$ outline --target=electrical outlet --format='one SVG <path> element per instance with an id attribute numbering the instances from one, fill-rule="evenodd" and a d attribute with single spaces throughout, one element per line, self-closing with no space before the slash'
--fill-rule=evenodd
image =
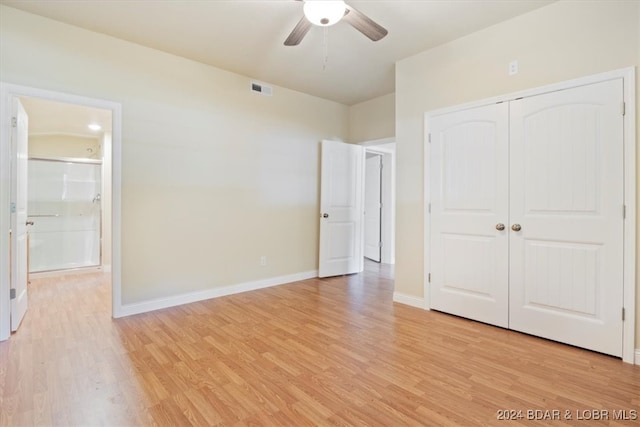
<path id="1" fill-rule="evenodd" d="M 509 75 L 514 75 L 518 73 L 518 62 L 519 61 L 515 60 L 509 63 Z"/>
<path id="2" fill-rule="evenodd" d="M 260 257 L 260 266 L 266 266 L 267 264 L 267 257 L 263 255 L 263 256 Z"/>

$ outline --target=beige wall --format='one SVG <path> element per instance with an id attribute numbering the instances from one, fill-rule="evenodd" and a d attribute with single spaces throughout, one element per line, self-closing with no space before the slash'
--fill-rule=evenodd
<path id="1" fill-rule="evenodd" d="M 349 142 L 356 143 L 386 138 L 395 137 L 395 94 L 391 93 L 354 105 L 349 108 Z"/>
<path id="2" fill-rule="evenodd" d="M 66 135 L 30 135 L 28 148 L 29 156 L 35 157 L 66 158 L 84 158 L 97 159 L 101 158 L 100 138 L 95 138 Z"/>
<path id="3" fill-rule="evenodd" d="M 423 297 L 424 258 L 423 239 L 423 120 L 425 112 L 432 110 L 611 70 L 640 64 L 640 1 L 561 1 L 398 62 L 396 66 L 396 129 L 398 170 L 397 201 L 396 292 L 417 297 Z M 508 63 L 515 59 L 519 60 L 520 72 L 514 76 L 507 76 Z M 637 343 L 636 347 L 640 346 L 640 323 L 636 320 Z"/>
<path id="4" fill-rule="evenodd" d="M 6 82 L 122 102 L 122 296 L 125 304 L 317 269 L 318 221 L 319 141 L 324 138 L 348 139 L 348 106 L 274 86 L 272 98 L 249 92 L 249 78 L 2 6 L 0 10 L 0 76 Z M 268 266 L 259 267 L 260 255 L 267 256 Z"/>

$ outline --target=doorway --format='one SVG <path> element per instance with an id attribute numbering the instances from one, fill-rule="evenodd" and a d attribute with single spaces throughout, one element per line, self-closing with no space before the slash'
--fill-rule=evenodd
<path id="1" fill-rule="evenodd" d="M 28 271 L 31 278 L 54 274 L 68 274 L 74 271 L 85 271 L 89 269 L 110 272 L 111 254 L 111 179 L 108 161 L 104 168 L 104 150 L 111 146 L 112 122 L 110 110 L 20 96 L 19 100 L 27 113 L 29 124 L 28 134 L 27 203 L 29 231 Z"/>
<path id="2" fill-rule="evenodd" d="M 382 218 L 382 171 L 383 165 L 381 155 L 372 153 L 366 153 L 365 159 L 364 200 L 364 257 L 375 262 L 381 262 L 382 237 L 381 234 L 382 228 L 381 224 Z"/>
<path id="3" fill-rule="evenodd" d="M 26 193 L 32 192 L 26 225 L 32 229 L 33 239 L 29 244 L 33 258 L 32 273 L 45 271 L 49 274 L 68 274 L 69 269 L 89 268 L 111 274 L 109 284 L 112 291 L 112 316 L 119 317 L 121 303 L 120 296 L 119 239 L 121 106 L 117 103 L 4 83 L 0 83 L 2 132 L 0 136 L 0 161 L 2 168 L 0 187 L 0 205 L 9 207 L 11 201 L 18 193 L 18 181 L 10 170 L 21 161 L 32 168 L 32 174 L 26 173 Z M 11 272 L 17 268 L 11 257 L 17 256 L 8 250 L 15 236 L 2 232 L 0 239 L 0 341 L 9 338 L 11 330 L 17 328 L 12 298 L 19 276 Z M 28 118 L 29 137 L 33 142 L 33 150 L 19 156 L 12 143 L 12 104 L 23 104 Z M 0 230 L 10 230 L 18 224 L 10 209 L 0 211 Z"/>
<path id="4" fill-rule="evenodd" d="M 381 161 L 377 164 L 377 175 L 381 175 L 382 210 L 378 206 L 380 217 L 374 225 L 379 231 L 374 240 L 378 241 L 378 249 L 381 242 L 380 263 L 393 264 L 395 252 L 395 144 L 392 139 L 375 141 L 359 144 L 350 144 L 337 141 L 324 140 L 321 144 L 321 184 L 320 200 L 319 277 L 325 277 L 363 272 L 366 255 L 364 255 L 365 240 L 364 236 L 365 228 L 364 201 L 366 165 L 365 154 L 377 155 Z"/>
<path id="5" fill-rule="evenodd" d="M 366 152 L 364 194 L 365 201 L 364 240 L 364 257 L 385 264 L 395 264 L 395 164 L 396 144 L 393 139 L 385 139 L 363 143 Z"/>

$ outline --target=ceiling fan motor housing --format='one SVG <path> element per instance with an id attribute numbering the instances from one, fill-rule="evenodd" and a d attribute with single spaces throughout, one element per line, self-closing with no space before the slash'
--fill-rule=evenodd
<path id="1" fill-rule="evenodd" d="M 344 1 L 340 0 L 305 0 L 303 8 L 305 16 L 312 24 L 320 26 L 330 26 L 340 21 L 344 15 L 346 10 L 346 5 Z"/>

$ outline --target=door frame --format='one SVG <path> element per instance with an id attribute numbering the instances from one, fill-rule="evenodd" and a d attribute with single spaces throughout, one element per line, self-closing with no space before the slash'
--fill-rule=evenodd
<path id="1" fill-rule="evenodd" d="M 517 92 L 427 112 L 424 115 L 424 182 L 424 230 L 423 243 L 424 253 L 423 308 L 429 310 L 431 306 L 429 277 L 431 268 L 430 261 L 430 203 L 431 199 L 430 188 L 430 172 L 431 148 L 429 139 L 430 131 L 430 118 L 436 116 L 497 103 L 513 101 L 518 98 L 533 96 L 620 78 L 623 78 L 623 101 L 625 105 L 625 120 L 623 120 L 624 168 L 624 203 L 626 210 L 624 221 L 624 238 L 623 307 L 625 311 L 625 320 L 623 324 L 623 339 L 622 360 L 627 363 L 635 363 L 636 293 L 636 237 L 637 219 L 636 192 L 637 180 L 636 137 L 635 66 L 620 69 Z"/>
<path id="2" fill-rule="evenodd" d="M 13 154 L 11 147 L 11 99 L 15 97 L 30 97 L 97 108 L 112 110 L 112 144 L 110 153 L 112 174 L 111 178 L 112 188 L 112 281 L 112 314 L 114 318 L 121 317 L 121 213 L 121 130 L 122 124 L 120 103 L 31 87 L 18 85 L 0 81 L 0 232 L 0 341 L 10 338 L 10 302 L 9 261 L 10 197 L 12 186 L 16 184 L 11 179 L 10 165 Z"/>

